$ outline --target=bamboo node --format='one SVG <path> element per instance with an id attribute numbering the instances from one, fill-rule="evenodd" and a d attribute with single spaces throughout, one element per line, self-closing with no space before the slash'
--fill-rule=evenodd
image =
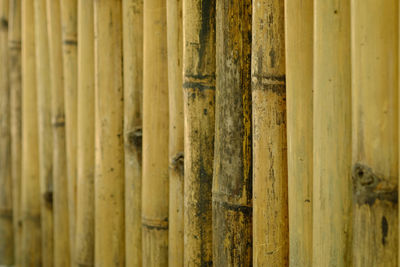
<path id="1" fill-rule="evenodd" d="M 6 18 L 2 17 L 1 20 L 1 27 L 3 30 L 7 30 L 8 28 L 8 20 Z"/>
<path id="2" fill-rule="evenodd" d="M 133 130 L 127 133 L 126 138 L 128 147 L 134 147 L 138 149 L 140 149 L 142 146 L 142 128 L 140 127 L 138 127 Z"/>
<path id="3" fill-rule="evenodd" d="M 183 176 L 184 174 L 184 154 L 183 152 L 179 152 L 174 156 L 172 157 L 169 168 L 179 173 Z"/>

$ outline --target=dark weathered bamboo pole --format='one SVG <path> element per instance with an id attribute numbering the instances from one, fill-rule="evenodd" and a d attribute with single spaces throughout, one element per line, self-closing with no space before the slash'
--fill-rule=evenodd
<path id="1" fill-rule="evenodd" d="M 184 132 L 185 153 L 184 166 L 185 171 L 184 194 L 184 236 L 185 244 L 184 257 L 185 265 L 206 266 L 212 265 L 212 188 L 214 139 L 214 108 L 216 63 L 215 62 L 215 0 L 183 0 L 183 74 L 185 127 Z"/>
<path id="2" fill-rule="evenodd" d="M 123 129 L 123 98 L 122 75 L 122 8 L 121 1 L 103 0 L 94 1 L 95 40 L 95 123 L 95 197 L 95 265 L 100 267 L 125 266 L 125 259 L 124 188 L 124 162 Z"/>
<path id="3" fill-rule="evenodd" d="M 142 226 L 143 266 L 168 266 L 168 224 L 169 202 L 168 151 L 168 129 L 169 125 L 168 96 L 167 41 L 166 14 L 166 0 L 144 0 L 143 38 L 144 42 L 143 67 L 143 172 L 142 215 Z"/>
<path id="4" fill-rule="evenodd" d="M 395 0 L 380 1 L 364 0 L 352 0 L 351 4 L 352 64 L 352 112 L 353 140 L 352 149 L 353 207 L 353 266 L 398 266 L 398 156 L 398 88 L 399 10 L 399 2 Z"/>
<path id="5" fill-rule="evenodd" d="M 251 36 L 252 10 L 251 0 L 222 0 L 217 2 L 216 11 L 216 85 L 215 108 L 215 133 L 214 170 L 212 196 L 213 202 L 213 263 L 217 266 L 252 266 L 252 146 L 251 123 Z"/>
<path id="6" fill-rule="evenodd" d="M 129 267 L 138 266 L 142 266 L 142 223 L 141 219 L 142 209 L 142 101 L 143 79 L 143 0 L 123 0 L 123 43 L 124 83 L 124 134 L 125 156 L 125 206 L 130 208 L 126 209 L 125 217 L 126 231 L 125 229 L 126 247 L 126 265 Z"/>
<path id="7" fill-rule="evenodd" d="M 23 150 L 22 155 L 22 176 L 21 185 L 22 199 L 21 214 L 22 218 L 21 257 L 21 266 L 39 267 L 42 266 L 41 239 L 40 209 L 41 205 L 40 189 L 39 168 L 38 133 L 38 125 L 36 87 L 35 41 L 34 12 L 34 5 L 33 1 L 23 0 L 21 8 L 22 22 L 22 59 L 22 146 Z"/>
<path id="8" fill-rule="evenodd" d="M 286 266 L 288 262 L 288 214 L 287 191 L 287 156 L 286 133 L 286 105 L 284 23 L 284 1 L 278 0 L 254 0 L 253 5 L 252 86 L 253 138 L 253 228 L 254 241 L 253 246 L 254 264 L 260 266 Z"/>
<path id="9" fill-rule="evenodd" d="M 49 43 L 49 57 L 50 67 L 51 93 L 54 97 L 51 100 L 51 112 L 53 143 L 53 166 L 54 190 L 54 266 L 70 266 L 71 260 L 69 232 L 68 207 L 68 191 L 66 143 L 64 103 L 63 69 L 62 58 L 61 30 L 60 17 L 60 5 L 59 1 L 47 0 L 48 35 Z"/>
<path id="10" fill-rule="evenodd" d="M 351 91 L 350 50 L 350 2 L 346 0 L 314 1 L 314 77 L 313 81 L 314 92 L 313 137 L 314 141 L 313 156 L 313 266 L 352 266 L 350 261 L 351 253 L 350 241 L 351 221 L 351 125 Z"/>
<path id="11" fill-rule="evenodd" d="M 95 125 L 94 120 L 95 116 L 94 111 L 94 100 L 95 98 L 94 89 L 94 14 L 93 1 L 79 1 L 78 4 L 78 98 L 78 110 L 77 125 L 78 129 L 77 146 L 77 199 L 76 222 L 76 232 L 75 249 L 73 261 L 73 266 L 94 266 L 94 172 L 94 151 Z"/>
<path id="12" fill-rule="evenodd" d="M 167 24 L 168 68 L 169 114 L 169 194 L 169 221 L 168 256 L 169 266 L 184 266 L 184 213 L 183 205 L 184 201 L 184 136 L 183 96 L 182 79 L 182 55 L 183 51 L 182 26 L 182 0 L 167 0 Z"/>
<path id="13" fill-rule="evenodd" d="M 21 235 L 22 231 L 21 202 L 21 167 L 22 148 L 21 144 L 22 140 L 22 134 L 21 119 L 22 111 L 21 107 L 22 101 L 21 76 L 21 0 L 10 0 L 9 11 L 9 31 L 8 35 L 9 67 L 10 97 L 10 120 L 11 142 L 11 164 L 12 186 L 13 225 L 14 237 L 14 265 L 17 267 L 21 267 Z"/>
<path id="14" fill-rule="evenodd" d="M 312 201 L 313 179 L 312 171 L 313 147 L 313 44 L 313 0 L 285 0 L 286 65 L 287 101 L 287 127 L 288 161 L 288 183 L 289 223 L 289 262 L 291 266 L 312 266 Z"/>

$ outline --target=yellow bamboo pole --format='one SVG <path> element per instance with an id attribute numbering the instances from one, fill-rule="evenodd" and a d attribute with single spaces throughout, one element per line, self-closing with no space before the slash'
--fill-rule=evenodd
<path id="1" fill-rule="evenodd" d="M 78 101 L 78 110 L 77 125 L 78 129 L 77 150 L 77 196 L 76 231 L 75 250 L 74 254 L 73 265 L 77 267 L 82 266 L 94 266 L 94 166 L 94 130 L 95 126 L 94 121 L 94 100 L 95 98 L 94 91 L 94 16 L 93 1 L 79 1 L 78 4 Z"/>
<path id="2" fill-rule="evenodd" d="M 22 218 L 21 257 L 21 266 L 37 267 L 42 266 L 41 241 L 40 211 L 41 205 L 39 171 L 38 130 L 38 119 L 37 112 L 35 49 L 34 5 L 32 0 L 23 0 L 21 8 L 22 22 L 22 59 L 22 157 L 22 174 L 21 187 L 22 199 L 21 214 Z"/>
<path id="3" fill-rule="evenodd" d="M 168 98 L 167 40 L 166 17 L 166 0 L 144 0 L 143 35 L 144 44 L 143 65 L 143 176 L 142 209 L 142 226 L 143 266 L 168 266 L 168 224 L 169 202 L 168 155 L 168 129 L 169 125 Z"/>
<path id="4" fill-rule="evenodd" d="M 185 156 L 184 163 L 185 176 L 184 187 L 184 265 L 189 266 L 212 266 L 212 182 L 213 170 L 214 132 L 214 108 L 216 63 L 215 62 L 215 10 L 216 6 L 215 0 L 183 0 L 183 77 L 184 99 L 184 152 Z"/>
<path id="5" fill-rule="evenodd" d="M 378 1 L 368 0 L 352 0 L 351 4 L 352 64 L 352 108 L 353 142 L 352 146 L 353 210 L 353 266 L 398 266 L 398 157 L 398 71 L 399 17 L 398 12 L 399 2 L 395 0 Z"/>
<path id="6" fill-rule="evenodd" d="M 97 0 L 94 2 L 95 40 L 95 137 L 95 222 L 95 264 L 100 267 L 121 266 L 125 265 L 124 193 L 123 110 L 122 65 L 122 10 L 121 1 L 105 0 Z"/>
<path id="7" fill-rule="evenodd" d="M 68 215 L 68 186 L 66 161 L 67 157 L 66 153 L 64 99 L 63 73 L 61 35 L 60 14 L 60 6 L 59 1 L 47 0 L 48 35 L 49 45 L 50 78 L 51 82 L 51 93 L 54 97 L 51 100 L 51 112 L 53 143 L 53 166 L 54 190 L 54 266 L 70 266 L 69 226 Z"/>
<path id="8" fill-rule="evenodd" d="M 124 133 L 125 155 L 125 206 L 130 208 L 126 209 L 125 217 L 126 231 L 125 229 L 126 247 L 126 266 L 142 266 L 142 223 L 141 219 L 142 209 L 142 101 L 143 79 L 143 0 L 123 0 L 123 41 L 124 83 Z"/>
<path id="9" fill-rule="evenodd" d="M 289 223 L 289 257 L 290 266 L 312 266 L 312 201 L 313 179 L 312 171 L 313 145 L 313 56 L 313 0 L 285 0 L 286 65 L 287 101 L 287 127 L 288 161 L 288 183 Z"/>
<path id="10" fill-rule="evenodd" d="M 251 109 L 251 37 L 252 9 L 251 0 L 223 0 L 217 1 L 216 12 L 216 84 L 215 107 L 215 133 L 214 170 L 212 194 L 213 204 L 213 264 L 217 266 L 252 266 L 252 164 Z"/>
<path id="11" fill-rule="evenodd" d="M 351 82 L 350 59 L 350 2 L 346 0 L 331 0 L 327 1 L 314 1 L 314 90 L 313 136 L 314 140 L 313 157 L 313 266 L 351 266 L 351 249 L 350 245 L 351 237 L 351 113 Z"/>
<path id="12" fill-rule="evenodd" d="M 253 5 L 252 86 L 253 148 L 253 235 L 254 239 L 253 248 L 254 264 L 260 266 L 269 265 L 284 266 L 288 265 L 288 214 L 287 191 L 287 156 L 286 133 L 286 102 L 284 38 L 284 1 L 278 0 L 254 0 Z"/>
<path id="13" fill-rule="evenodd" d="M 12 186 L 12 197 L 14 244 L 14 265 L 17 267 L 21 267 L 21 236 L 22 232 L 21 201 L 21 167 L 22 148 L 21 144 L 22 140 L 22 134 L 21 119 L 22 111 L 21 106 L 22 102 L 21 73 L 21 0 L 10 0 L 9 9 L 9 28 L 8 39 L 10 95 L 10 120 L 11 142 L 11 164 Z"/>
<path id="14" fill-rule="evenodd" d="M 182 51 L 183 47 L 182 32 L 182 0 L 167 0 L 167 24 L 168 68 L 169 114 L 169 204 L 169 221 L 168 258 L 169 266 L 184 266 L 184 230 L 183 226 L 184 220 L 183 214 L 184 194 L 184 154 L 183 156 L 184 148 L 183 101 L 182 76 Z"/>

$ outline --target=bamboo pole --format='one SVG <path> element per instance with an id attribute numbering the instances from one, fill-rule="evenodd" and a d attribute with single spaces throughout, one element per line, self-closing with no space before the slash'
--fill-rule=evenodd
<path id="1" fill-rule="evenodd" d="M 95 260 L 96 266 L 125 266 L 125 257 L 124 190 L 123 112 L 122 64 L 122 12 L 121 1 L 97 0 L 94 2 L 95 40 L 95 137 L 95 222 Z"/>
<path id="2" fill-rule="evenodd" d="M 287 127 L 288 161 L 288 188 L 289 218 L 289 258 L 290 266 L 312 266 L 312 195 L 313 177 L 312 173 L 313 141 L 313 71 L 313 0 L 285 0 L 285 9 L 286 22 L 285 26 L 286 40 L 286 66 L 287 100 Z"/>
<path id="3" fill-rule="evenodd" d="M 351 0 L 352 66 L 352 85 L 353 147 L 352 167 L 353 189 L 353 266 L 398 266 L 398 148 L 398 50 L 399 41 L 398 10 L 399 2 L 394 0 L 381 1 L 365 0 Z"/>
<path id="4" fill-rule="evenodd" d="M 284 2 L 279 0 L 254 0 L 253 5 L 252 87 L 253 147 L 253 231 L 254 242 L 253 249 L 254 264 L 260 266 L 269 265 L 284 266 L 288 265 L 288 214 L 287 191 L 287 155 L 286 132 L 286 102 L 284 36 Z"/>
<path id="5" fill-rule="evenodd" d="M 94 131 L 95 127 L 94 120 L 94 100 L 95 98 L 94 89 L 94 16 L 93 1 L 79 1 L 78 5 L 78 103 L 77 128 L 78 126 L 77 153 L 77 195 L 76 234 L 74 258 L 73 266 L 94 266 L 94 167 L 94 141 L 95 135 Z"/>
<path id="6" fill-rule="evenodd" d="M 351 110 L 350 41 L 350 2 L 345 0 L 337 1 L 314 1 L 314 90 L 314 97 L 313 102 L 314 108 L 313 121 L 314 129 L 313 136 L 314 140 L 313 155 L 313 266 L 351 266 L 351 248 L 349 244 L 351 237 L 351 132 Z"/>
<path id="7" fill-rule="evenodd" d="M 8 42 L 9 64 L 10 99 L 10 119 L 11 141 L 11 161 L 12 191 L 13 227 L 14 237 L 14 265 L 17 267 L 21 267 L 21 236 L 22 232 L 21 201 L 21 180 L 22 134 L 21 120 L 22 110 L 21 66 L 21 0 L 10 0 L 9 9 L 9 25 Z"/>
<path id="8" fill-rule="evenodd" d="M 142 226 L 143 266 L 168 266 L 168 224 L 169 202 L 168 155 L 168 126 L 169 128 L 168 93 L 167 39 L 166 18 L 166 0 L 144 0 L 143 38 L 144 42 L 143 67 L 143 170 L 142 215 Z"/>
<path id="9" fill-rule="evenodd" d="M 53 166 L 54 188 L 54 231 L 55 235 L 54 242 L 54 266 L 70 266 L 71 261 L 70 256 L 68 206 L 68 190 L 67 169 L 66 164 L 67 162 L 65 134 L 64 92 L 63 81 L 62 47 L 61 40 L 60 9 L 59 1 L 47 0 L 48 35 L 49 45 L 49 60 L 50 66 L 51 94 L 57 97 L 52 97 L 51 102 L 51 112 L 53 143 Z"/>
<path id="10" fill-rule="evenodd" d="M 53 242 L 54 238 L 53 233 L 53 181 L 52 170 L 53 166 L 52 157 L 52 137 L 51 114 L 51 92 L 48 44 L 46 9 L 46 0 L 34 0 L 35 18 L 36 69 L 37 92 L 39 144 L 39 156 L 41 199 L 41 217 L 42 239 L 42 264 L 45 266 L 53 266 Z"/>
<path id="11" fill-rule="evenodd" d="M 42 266 L 41 241 L 40 209 L 41 205 L 39 171 L 38 131 L 37 103 L 36 88 L 35 44 L 34 10 L 33 1 L 23 0 L 21 8 L 22 22 L 22 57 L 22 155 L 22 173 L 21 188 L 22 198 L 21 215 L 22 219 L 21 256 L 21 266 L 37 267 Z"/>
<path id="12" fill-rule="evenodd" d="M 182 28 L 182 0 L 167 0 L 167 24 L 168 68 L 169 114 L 169 195 L 169 223 L 168 258 L 169 266 L 184 266 L 184 218 L 183 214 L 184 210 L 183 206 L 184 202 L 184 149 L 183 100 L 182 77 L 182 55 L 183 51 Z"/>
<path id="13" fill-rule="evenodd" d="M 125 206 L 130 208 L 126 209 L 125 217 L 126 231 L 125 229 L 126 247 L 126 264 L 128 267 L 133 266 L 142 266 L 142 222 L 141 218 L 142 210 L 142 101 L 143 79 L 143 0 L 123 0 L 123 41 L 124 83 L 124 133 L 125 155 Z"/>
<path id="14" fill-rule="evenodd" d="M 251 114 L 251 37 L 252 10 L 251 0 L 217 1 L 216 12 L 216 84 L 215 107 L 215 131 L 214 170 L 212 194 L 213 204 L 213 263 L 217 266 L 252 266 L 252 155 Z"/>
<path id="15" fill-rule="evenodd" d="M 184 152 L 185 156 L 184 165 L 185 172 L 184 193 L 184 263 L 188 266 L 212 266 L 212 184 L 214 140 L 214 108 L 216 63 L 215 62 L 215 0 L 184 0 L 183 5 L 183 77 L 184 99 Z"/>

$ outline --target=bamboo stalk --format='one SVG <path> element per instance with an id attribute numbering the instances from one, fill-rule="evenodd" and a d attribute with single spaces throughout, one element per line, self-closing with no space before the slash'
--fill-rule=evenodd
<path id="1" fill-rule="evenodd" d="M 121 1 L 97 0 L 94 2 L 95 40 L 95 137 L 95 222 L 95 260 L 96 266 L 125 266 L 125 258 L 124 189 L 123 113 L 122 63 L 122 12 Z"/>
<path id="2" fill-rule="evenodd" d="M 22 22 L 22 59 L 22 156 L 22 174 L 21 187 L 22 199 L 21 214 L 22 218 L 21 257 L 21 266 L 42 267 L 41 240 L 40 210 L 41 206 L 40 189 L 39 168 L 38 133 L 38 126 L 36 85 L 35 42 L 34 11 L 33 1 L 29 1 L 23 0 L 21 8 Z"/>
<path id="3" fill-rule="evenodd" d="M 79 1 L 78 4 L 78 101 L 78 114 L 77 122 L 78 126 L 77 155 L 77 195 L 76 234 L 74 258 L 74 266 L 94 266 L 94 167 L 94 141 L 95 135 L 94 130 L 95 126 L 94 121 L 94 101 L 95 97 L 94 90 L 94 12 L 92 1 Z"/>
<path id="4" fill-rule="evenodd" d="M 52 137 L 51 114 L 51 89 L 50 85 L 48 41 L 47 29 L 46 4 L 46 0 L 34 0 L 35 18 L 36 69 L 38 117 L 39 145 L 39 156 L 41 199 L 41 217 L 42 239 L 42 264 L 45 266 L 52 266 L 53 264 L 53 191 L 53 181 L 52 170 L 53 166 L 52 157 Z"/>
<path id="5" fill-rule="evenodd" d="M 54 243 L 54 266 L 70 266 L 71 261 L 70 256 L 68 208 L 68 199 L 67 160 L 65 134 L 64 92 L 61 35 L 60 12 L 60 6 L 59 1 L 47 0 L 48 35 L 49 45 L 49 60 L 50 66 L 51 94 L 56 97 L 51 98 L 51 112 L 53 143 L 53 166 L 54 188 L 54 230 L 55 234 Z"/>
<path id="6" fill-rule="evenodd" d="M 216 12 L 216 84 L 215 107 L 215 131 L 214 170 L 212 194 L 213 204 L 213 263 L 217 266 L 252 266 L 252 155 L 251 114 L 251 37 L 252 10 L 251 0 L 217 1 Z"/>
<path id="7" fill-rule="evenodd" d="M 184 266 L 184 218 L 183 214 L 184 210 L 184 154 L 184 132 L 182 74 L 182 55 L 183 51 L 182 28 L 182 0 L 167 0 L 167 24 L 168 68 L 169 114 L 169 196 L 169 221 L 168 258 L 169 266 Z"/>
<path id="8" fill-rule="evenodd" d="M 169 114 L 168 109 L 168 91 L 167 46 L 166 11 L 166 0 L 146 0 L 144 2 L 143 37 L 144 43 L 143 66 L 143 161 L 142 226 L 143 266 L 168 266 L 168 224 L 169 202 L 168 155 L 168 132 L 169 122 L 168 118 Z"/>
<path id="9" fill-rule="evenodd" d="M 214 108 L 216 63 L 215 62 L 215 0 L 184 0 L 183 5 L 183 77 L 184 99 L 184 152 L 185 156 L 184 165 L 185 172 L 184 193 L 184 261 L 185 265 L 208 266 L 212 265 L 212 184 L 214 140 Z"/>
<path id="10" fill-rule="evenodd" d="M 11 153 L 11 143 L 10 120 L 10 93 L 8 59 L 8 28 L 9 6 L 9 1 L 4 0 L 0 2 L 0 62 L 2 62 L 0 70 L 0 197 L 0 264 L 6 265 L 10 265 L 14 263 L 14 249 L 13 222 L 12 198 Z"/>
<path id="11" fill-rule="evenodd" d="M 313 266 L 351 266 L 351 249 L 350 245 L 351 235 L 351 112 L 350 39 L 350 1 L 340 0 L 342 1 L 314 1 L 314 97 L 313 101 L 314 109 L 313 119 L 314 129 L 313 136 L 314 140 L 313 155 Z"/>
<path id="12" fill-rule="evenodd" d="M 254 264 L 260 266 L 269 265 L 284 266 L 288 265 L 288 214 L 287 191 L 287 153 L 286 130 L 286 100 L 284 38 L 284 2 L 279 0 L 268 1 L 264 0 L 254 0 L 253 5 L 252 87 L 253 137 L 253 224 L 253 235 L 254 239 L 253 248 Z"/>
<path id="13" fill-rule="evenodd" d="M 352 85 L 353 147 L 352 167 L 353 189 L 353 266 L 398 266 L 398 136 L 398 50 L 399 40 L 398 1 L 393 0 L 381 1 L 367 1 L 351 0 L 352 66 Z"/>
<path id="14" fill-rule="evenodd" d="M 126 227 L 125 231 L 126 245 L 126 266 L 142 266 L 142 222 L 141 218 L 142 210 L 142 101 L 143 79 L 143 0 L 123 0 L 123 42 L 124 84 L 124 133 L 125 155 L 125 203 L 126 207 L 125 220 Z"/>
<path id="15" fill-rule="evenodd" d="M 287 100 L 287 127 L 288 161 L 288 180 L 289 226 L 289 257 L 290 266 L 312 266 L 312 195 L 313 177 L 312 173 L 313 141 L 313 71 L 313 0 L 285 0 L 285 9 L 286 22 L 285 26 L 286 40 L 286 66 Z"/>
<path id="16" fill-rule="evenodd" d="M 22 113 L 21 105 L 22 105 L 21 70 L 21 0 L 10 0 L 9 9 L 9 25 L 8 42 L 9 64 L 10 99 L 10 119 L 11 141 L 11 161 L 12 191 L 13 227 L 14 237 L 14 265 L 17 267 L 21 267 L 21 236 L 22 232 L 21 201 L 21 179 L 22 135 L 21 119 Z"/>

